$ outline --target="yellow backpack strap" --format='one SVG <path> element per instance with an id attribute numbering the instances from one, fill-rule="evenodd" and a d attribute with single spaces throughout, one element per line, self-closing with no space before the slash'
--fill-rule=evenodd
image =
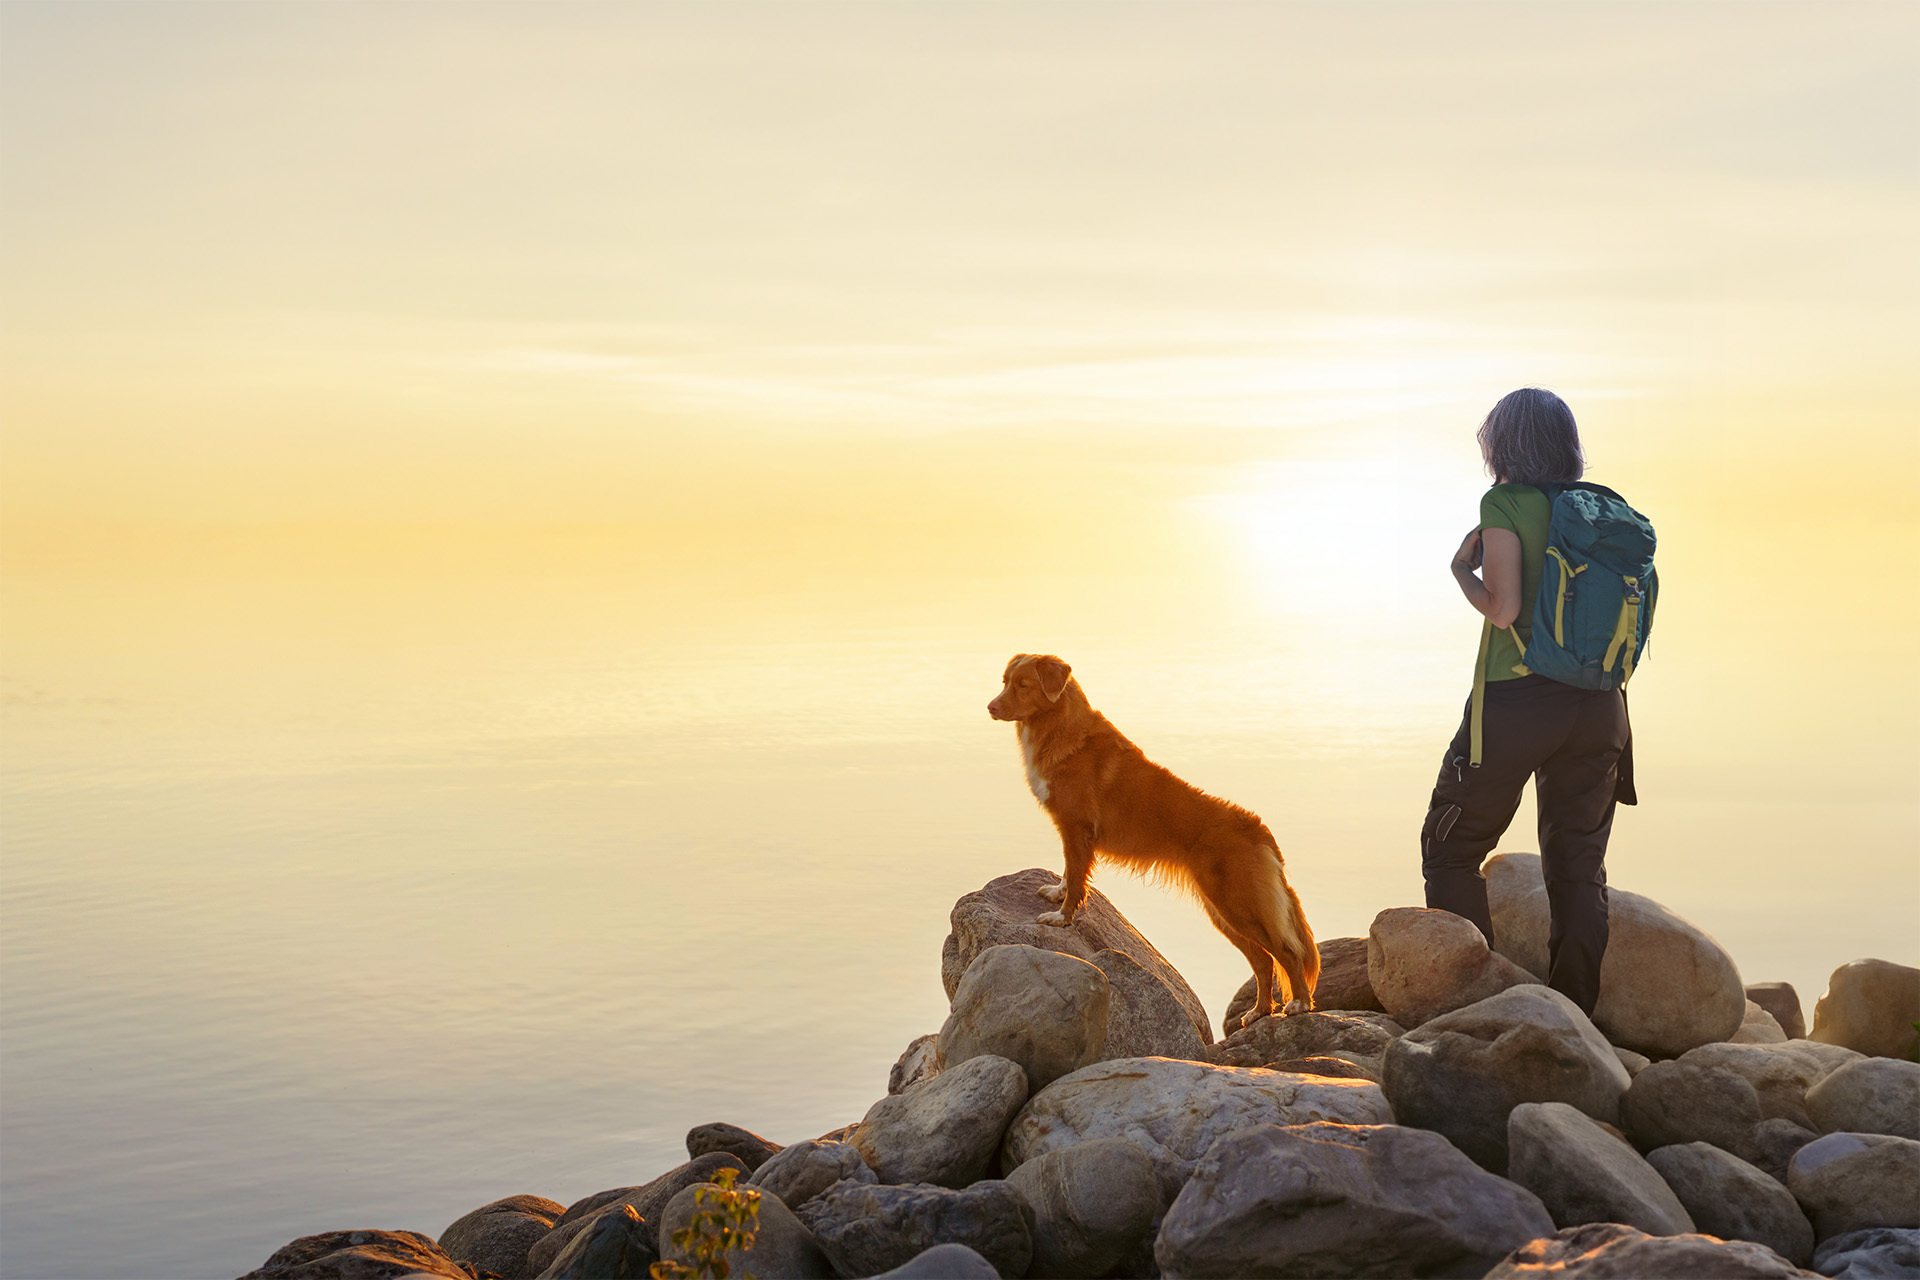
<path id="1" fill-rule="evenodd" d="M 1630 576 L 1624 578 L 1626 592 L 1614 632 L 1604 656 L 1602 671 L 1610 671 L 1624 649 L 1626 657 L 1625 676 L 1630 678 L 1637 639 L 1639 616 L 1642 598 L 1638 579 Z"/>
<path id="2" fill-rule="evenodd" d="M 1478 769 L 1483 758 L 1483 714 L 1486 680 L 1486 671 L 1493 627 L 1490 619 L 1485 619 L 1477 660 L 1470 709 L 1470 748 L 1469 765 Z"/>

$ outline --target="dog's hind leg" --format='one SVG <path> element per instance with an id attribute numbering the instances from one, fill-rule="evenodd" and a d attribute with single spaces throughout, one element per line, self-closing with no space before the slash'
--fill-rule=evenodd
<path id="1" fill-rule="evenodd" d="M 1300 957 L 1290 950 L 1283 950 L 1278 957 L 1278 961 L 1285 974 L 1290 990 L 1290 998 L 1286 1003 L 1282 1012 L 1287 1015 L 1309 1012 L 1313 1009 L 1313 987 L 1305 973 L 1305 967 Z"/>
<path id="2" fill-rule="evenodd" d="M 1202 898 L 1202 904 L 1209 917 L 1222 934 L 1240 950 L 1251 966 L 1256 984 L 1254 1004 L 1242 1016 L 1240 1024 L 1243 1028 L 1264 1017 L 1271 1016 L 1275 1009 L 1275 958 L 1249 933 L 1231 921 L 1207 899 Z"/>
<path id="3" fill-rule="evenodd" d="M 1297 895 L 1286 881 L 1282 870 L 1278 877 L 1279 896 L 1273 904 L 1277 914 L 1262 922 L 1262 933 L 1285 974 L 1292 997 L 1286 1002 L 1284 1013 L 1288 1015 L 1312 1011 L 1320 966 L 1320 957 L 1314 937 L 1301 909 Z"/>

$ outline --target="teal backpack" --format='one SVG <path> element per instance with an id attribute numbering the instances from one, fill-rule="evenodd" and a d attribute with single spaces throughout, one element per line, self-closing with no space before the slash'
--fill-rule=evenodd
<path id="1" fill-rule="evenodd" d="M 1659 584 L 1653 562 L 1656 540 L 1651 522 L 1612 490 L 1592 483 L 1541 487 L 1551 505 L 1547 542 L 1531 625 L 1531 644 L 1519 645 L 1524 661 L 1513 669 L 1520 675 L 1539 674 L 1575 687 L 1597 690 L 1624 688 L 1646 651 Z M 1472 701 L 1471 762 L 1476 768 L 1482 761 L 1481 727 L 1487 655 L 1493 630 L 1490 619 L 1484 626 Z"/>

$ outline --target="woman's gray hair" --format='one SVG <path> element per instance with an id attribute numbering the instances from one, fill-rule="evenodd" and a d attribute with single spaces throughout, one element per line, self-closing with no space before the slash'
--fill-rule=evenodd
<path id="1" fill-rule="evenodd" d="M 1489 413 L 1477 432 L 1489 473 L 1499 482 L 1535 485 L 1564 485 L 1580 480 L 1584 473 L 1584 458 L 1574 417 L 1566 403 L 1552 392 L 1537 388 L 1525 388 L 1506 394 Z"/>

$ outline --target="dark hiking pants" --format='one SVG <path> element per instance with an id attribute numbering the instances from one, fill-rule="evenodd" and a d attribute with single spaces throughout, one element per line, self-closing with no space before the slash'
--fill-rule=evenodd
<path id="1" fill-rule="evenodd" d="M 1492 944 L 1493 932 L 1485 883 L 1478 869 L 1513 819 L 1529 776 L 1536 779 L 1540 853 L 1551 914 L 1548 983 L 1591 1015 L 1597 1000 L 1601 962 L 1608 942 L 1608 903 L 1604 859 L 1617 799 L 1632 804 L 1628 721 L 1622 693 L 1578 689 L 1538 675 L 1489 683 L 1485 690 L 1482 765 L 1469 765 L 1469 723 L 1465 718 L 1446 753 L 1422 831 L 1422 863 L 1428 907 L 1448 910 L 1473 921 Z"/>

